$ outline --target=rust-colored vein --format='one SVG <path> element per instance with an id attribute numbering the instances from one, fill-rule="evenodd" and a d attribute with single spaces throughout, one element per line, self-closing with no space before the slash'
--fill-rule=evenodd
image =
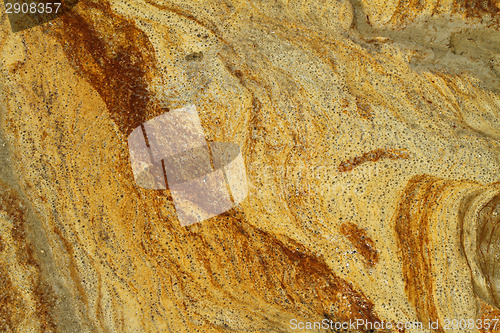
<path id="1" fill-rule="evenodd" d="M 343 223 L 340 227 L 340 233 L 345 236 L 354 247 L 360 254 L 364 259 L 366 266 L 373 267 L 378 261 L 378 252 L 375 246 L 375 242 L 367 235 L 366 231 L 360 228 L 353 223 L 349 222 Z"/>
<path id="2" fill-rule="evenodd" d="M 9 262 L 7 266 L 0 265 L 0 331 L 18 331 L 22 326 L 27 314 L 33 311 L 36 316 L 37 321 L 41 330 L 45 332 L 53 332 L 57 329 L 52 313 L 56 301 L 56 297 L 51 287 L 42 280 L 40 267 L 35 258 L 33 248 L 27 237 L 26 230 L 26 207 L 15 191 L 6 184 L 0 181 L 0 210 L 6 213 L 9 219 L 13 224 L 12 229 L 10 230 L 16 255 L 16 262 Z M 28 278 L 28 288 L 24 287 L 21 292 L 15 280 L 10 275 L 13 273 L 7 269 L 12 265 L 19 266 L 27 272 L 34 271 Z M 35 300 L 35 309 L 29 309 L 25 301 L 27 293 Z M 0 252 L 0 262 L 4 261 L 2 248 Z"/>
<path id="3" fill-rule="evenodd" d="M 247 223 L 242 212 L 233 209 L 215 218 L 217 229 L 209 225 L 194 225 L 189 227 L 194 233 L 189 236 L 197 240 L 188 242 L 194 245 L 208 272 L 220 272 L 222 267 L 234 267 L 230 272 L 225 272 L 225 279 L 217 281 L 215 285 L 223 290 L 229 286 L 246 289 L 251 293 L 255 293 L 254 297 L 262 298 L 268 303 L 277 305 L 288 311 L 295 311 L 307 309 L 310 313 L 323 316 L 328 319 L 340 321 L 352 319 L 363 319 L 369 322 L 380 321 L 374 310 L 374 303 L 350 282 L 339 277 L 327 264 L 324 259 L 313 254 L 301 244 L 291 239 L 280 239 Z M 195 230 L 212 229 L 212 236 Z M 215 258 L 207 261 L 206 258 Z"/>
<path id="4" fill-rule="evenodd" d="M 471 0 L 465 1 L 459 0 L 455 0 L 454 4 L 457 11 L 461 10 L 465 10 L 466 16 L 469 17 L 483 18 L 486 15 L 491 15 L 491 17 L 498 19 L 498 15 L 500 15 L 500 2 L 497 0 Z"/>
<path id="5" fill-rule="evenodd" d="M 448 10 L 440 1 L 433 5 L 417 0 L 399 0 L 396 10 L 391 17 L 390 22 L 395 25 L 401 26 L 413 22 L 418 15 L 423 13 L 427 9 L 431 10 L 432 15 L 440 14 L 444 11 L 454 13 L 463 14 L 468 18 L 477 18 L 481 19 L 485 17 L 489 16 L 498 23 L 498 20 L 500 12 L 500 2 L 497 0 L 453 0 Z M 432 8 L 427 7 L 432 6 Z"/>
<path id="6" fill-rule="evenodd" d="M 401 262 L 402 262 L 405 291 L 410 302 L 414 307 L 420 322 L 435 321 L 439 319 L 437 304 L 435 297 L 435 281 L 433 275 L 433 266 L 431 248 L 429 237 L 430 230 L 430 217 L 433 213 L 433 209 L 447 183 L 431 176 L 423 175 L 414 177 L 410 180 L 399 203 L 395 217 L 395 228 Z M 442 333 L 442 328 L 437 330 Z"/>
<path id="7" fill-rule="evenodd" d="M 2 319 L 0 322 L 0 330 L 5 332 L 10 331 L 15 331 L 22 321 L 22 317 L 20 313 L 25 306 L 22 301 L 19 290 L 15 288 L 6 270 L 3 266 L 0 266 L 0 318 Z"/>
<path id="8" fill-rule="evenodd" d="M 126 135 L 146 120 L 164 112 L 154 99 L 148 87 L 156 72 L 156 61 L 154 49 L 145 33 L 136 27 L 135 23 L 114 13 L 107 2 L 83 1 L 73 10 L 64 15 L 54 23 L 54 29 L 50 30 L 59 40 L 64 47 L 63 49 L 73 66 L 98 93 L 106 104 L 112 118 Z"/>
<path id="9" fill-rule="evenodd" d="M 399 0 L 398 4 L 395 8 L 396 10 L 391 17 L 391 23 L 395 24 L 399 24 L 403 22 L 412 22 L 420 11 L 424 9 L 424 4 L 418 0 Z"/>
<path id="10" fill-rule="evenodd" d="M 367 152 L 360 156 L 355 157 L 342 162 L 339 164 L 338 169 L 339 172 L 345 172 L 353 170 L 356 167 L 364 163 L 369 162 L 376 162 L 380 160 L 385 158 L 394 160 L 399 159 L 409 159 L 409 154 L 406 149 L 386 149 L 381 148 Z"/>

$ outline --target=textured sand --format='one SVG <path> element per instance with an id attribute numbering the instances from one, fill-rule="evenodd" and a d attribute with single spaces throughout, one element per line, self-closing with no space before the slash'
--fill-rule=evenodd
<path id="1" fill-rule="evenodd" d="M 500 319 L 499 207 L 500 186 L 499 1 L 470 1 L 476 6 L 442 2 L 330 1 L 174 2 L 122 0 L 118 1 L 81 1 L 72 11 L 44 25 L 13 34 L 5 13 L 0 20 L 0 158 L 0 251 L 0 330 L 26 332 L 290 332 L 290 320 L 306 321 L 364 319 L 370 321 L 406 322 L 453 319 Z M 131 131 L 145 121 L 191 103 L 196 105 L 208 141 L 233 142 L 241 146 L 249 182 L 248 197 L 237 207 L 217 217 L 186 227 L 180 227 L 169 190 L 146 190 L 135 185 L 126 141 Z"/>

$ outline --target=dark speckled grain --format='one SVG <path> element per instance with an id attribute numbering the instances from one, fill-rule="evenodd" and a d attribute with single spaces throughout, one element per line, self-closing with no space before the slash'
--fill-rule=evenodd
<path id="1" fill-rule="evenodd" d="M 13 34 L 4 14 L 0 22 L 0 129 L 10 151 L 0 151 L 13 175 L 0 194 L 1 247 L 0 292 L 2 325 L 20 331 L 165 332 L 289 332 L 291 320 L 308 321 L 361 319 L 370 322 L 406 322 L 463 318 L 494 318 L 497 314 L 492 266 L 497 251 L 479 227 L 485 224 L 492 235 L 495 210 L 486 204 L 499 193 L 499 123 L 500 97 L 495 91 L 495 27 L 494 19 L 480 23 L 469 11 L 494 13 L 495 3 L 473 6 L 442 2 L 428 26 L 417 20 L 429 10 L 428 2 L 393 10 L 401 1 L 363 3 L 359 1 L 309 2 L 252 1 L 248 2 L 124 0 L 116 1 L 81 1 L 70 13 L 42 26 Z M 221 215 L 186 227 L 180 225 L 169 190 L 147 190 L 134 184 L 127 141 L 130 131 L 149 119 L 188 104 L 195 104 L 208 142 L 233 142 L 241 147 L 248 179 L 248 196 L 240 205 Z M 472 66 L 474 54 L 463 52 L 472 42 L 481 53 Z M 482 31 L 484 38 L 467 39 L 473 28 Z M 22 225 L 24 204 L 34 218 Z M 64 302 L 71 312 L 53 311 Z M 440 12 L 456 15 L 452 20 Z"/>

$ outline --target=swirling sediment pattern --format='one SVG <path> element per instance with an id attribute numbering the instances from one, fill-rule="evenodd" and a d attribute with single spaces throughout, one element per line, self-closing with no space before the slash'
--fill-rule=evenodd
<path id="1" fill-rule="evenodd" d="M 330 2 L 262 1 L 245 2 L 124 0 L 116 1 L 80 1 L 70 12 L 44 25 L 13 34 L 5 14 L 0 22 L 0 112 L 1 145 L 0 234 L 0 331 L 178 332 L 289 332 L 290 320 L 342 322 L 352 320 L 399 322 L 498 318 L 498 226 L 500 98 L 495 89 L 496 44 L 477 41 L 483 56 L 493 59 L 488 65 L 466 68 L 474 54 L 460 53 L 467 35 L 455 35 L 454 44 L 434 46 L 405 39 L 406 26 L 417 19 L 403 15 L 410 7 L 391 17 L 377 16 L 383 5 L 343 1 Z M 126 139 L 133 130 L 149 119 L 188 104 L 196 104 L 207 141 L 233 142 L 241 147 L 248 179 L 248 196 L 239 205 L 223 214 L 187 227 L 180 227 L 169 190 L 149 190 L 135 186 Z M 478 23 L 476 17 L 444 8 L 466 27 L 477 29 L 493 41 L 498 31 L 494 21 Z M 379 30 L 360 23 L 361 8 Z M 483 8 L 495 16 L 495 2 Z M 403 30 L 388 33 L 386 28 L 396 26 Z M 436 11 L 434 19 L 447 19 Z"/>

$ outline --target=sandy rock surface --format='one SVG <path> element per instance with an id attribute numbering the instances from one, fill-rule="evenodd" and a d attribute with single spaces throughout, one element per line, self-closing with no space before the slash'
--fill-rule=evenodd
<path id="1" fill-rule="evenodd" d="M 330 325 L 352 321 L 393 324 L 386 332 L 465 332 L 452 326 L 451 319 L 474 321 L 468 332 L 495 332 L 483 324 L 500 318 L 500 1 L 272 1 L 183 1 L 131 0 L 109 1 L 83 0 L 62 16 L 41 25 L 13 33 L 2 3 L 0 23 L 0 332 L 294 332 L 294 325 L 325 321 Z M 128 135 L 145 121 L 189 104 L 196 105 L 207 141 L 232 142 L 240 146 L 248 181 L 248 195 L 239 205 L 216 217 L 185 227 L 180 225 L 170 191 L 145 189 L 136 185 L 130 163 Z M 347 327 L 347 332 L 370 331 L 368 326 Z M 314 326 L 311 332 L 327 331 Z"/>

